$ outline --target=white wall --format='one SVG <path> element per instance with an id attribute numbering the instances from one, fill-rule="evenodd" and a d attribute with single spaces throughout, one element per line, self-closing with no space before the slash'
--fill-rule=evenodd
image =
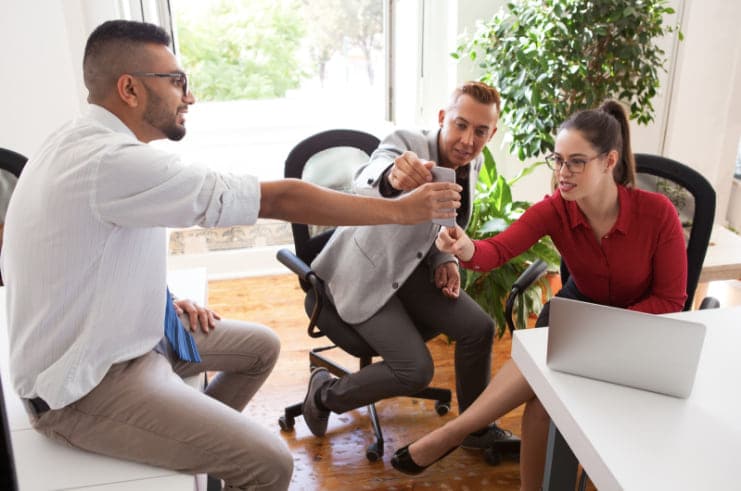
<path id="1" fill-rule="evenodd" d="M 0 65 L 2 69 L 0 80 L 0 94 L 4 94 L 0 114 L 0 145 L 28 156 L 34 152 L 46 135 L 72 116 L 76 114 L 79 108 L 77 87 L 74 72 L 79 69 L 80 61 L 71 59 L 68 29 L 62 2 L 49 0 L 43 1 L 4 0 L 0 20 Z"/>
<path id="2" fill-rule="evenodd" d="M 0 145 L 30 157 L 47 135 L 59 126 L 79 114 L 85 108 L 87 95 L 82 76 L 82 60 L 86 39 L 95 27 L 106 20 L 122 18 L 141 19 L 139 0 L 3 0 L 0 14 L 0 64 L 3 68 L 3 75 L 0 79 L 0 93 L 4 94 L 0 122 Z M 150 16 L 156 19 L 158 11 L 151 5 L 155 0 L 146 0 L 145 5 Z"/>
<path id="3" fill-rule="evenodd" d="M 665 155 L 688 164 L 704 175 L 715 188 L 717 195 L 717 220 L 722 223 L 733 210 L 728 209 L 733 180 L 733 170 L 741 128 L 741 32 L 739 28 L 741 21 L 741 2 L 721 0 L 686 0 L 683 28 L 685 40 L 679 44 L 677 64 L 669 114 L 665 147 Z"/>

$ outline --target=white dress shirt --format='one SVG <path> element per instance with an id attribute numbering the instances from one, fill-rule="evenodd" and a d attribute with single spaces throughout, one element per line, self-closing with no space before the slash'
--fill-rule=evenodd
<path id="1" fill-rule="evenodd" d="M 87 114 L 54 132 L 26 165 L 8 206 L 2 255 L 2 273 L 6 284 L 12 382 L 21 398 L 41 397 L 53 409 L 61 408 L 84 396 L 100 382 L 112 364 L 138 357 L 152 350 L 162 338 L 166 292 L 166 227 L 223 226 L 255 223 L 259 212 L 260 188 L 256 177 L 219 174 L 202 167 L 184 165 L 179 157 L 140 142 L 116 116 L 99 106 L 91 105 Z"/>

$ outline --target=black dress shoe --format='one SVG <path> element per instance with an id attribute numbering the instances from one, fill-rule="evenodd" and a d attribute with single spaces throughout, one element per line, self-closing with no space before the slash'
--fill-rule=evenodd
<path id="1" fill-rule="evenodd" d="M 407 445 L 395 452 L 391 460 L 392 466 L 397 470 L 403 473 L 411 475 L 417 475 L 421 473 L 430 466 L 442 459 L 458 448 L 458 445 L 450 449 L 437 459 L 427 466 L 420 466 L 414 462 L 409 452 L 409 445 Z"/>

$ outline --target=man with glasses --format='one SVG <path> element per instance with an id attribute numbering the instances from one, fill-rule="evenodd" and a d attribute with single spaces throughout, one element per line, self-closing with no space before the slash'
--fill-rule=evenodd
<path id="1" fill-rule="evenodd" d="M 185 117 L 195 98 L 188 88 L 187 77 L 169 48 L 170 37 L 156 25 L 126 21 L 109 21 L 96 28 L 87 41 L 83 65 L 89 105 L 87 114 L 55 131 L 26 165 L 9 205 L 2 262 L 7 288 L 13 386 L 25 402 L 35 429 L 69 446 L 189 473 L 207 473 L 225 480 L 228 489 L 287 489 L 292 473 L 292 457 L 280 437 L 239 414 L 271 372 L 279 352 L 279 339 L 269 328 L 251 323 L 221 320 L 217 314 L 187 300 L 172 300 L 166 285 L 166 227 L 223 226 L 254 223 L 261 216 L 315 224 L 417 223 L 455 215 L 446 209 L 459 207 L 459 185 L 433 183 L 398 201 L 351 196 L 323 189 L 295 179 L 261 183 L 251 176 L 222 175 L 205 168 L 184 165 L 179 157 L 145 144 L 157 139 L 181 140 L 185 134 Z M 187 387 L 180 377 L 217 370 L 204 394 Z"/>

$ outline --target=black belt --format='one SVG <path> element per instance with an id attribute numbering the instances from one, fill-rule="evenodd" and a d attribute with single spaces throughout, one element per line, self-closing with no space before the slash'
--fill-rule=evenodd
<path id="1" fill-rule="evenodd" d="M 50 410 L 49 405 L 42 399 L 37 397 L 32 399 L 27 399 L 27 400 L 33 408 L 37 416 L 42 414 Z"/>

